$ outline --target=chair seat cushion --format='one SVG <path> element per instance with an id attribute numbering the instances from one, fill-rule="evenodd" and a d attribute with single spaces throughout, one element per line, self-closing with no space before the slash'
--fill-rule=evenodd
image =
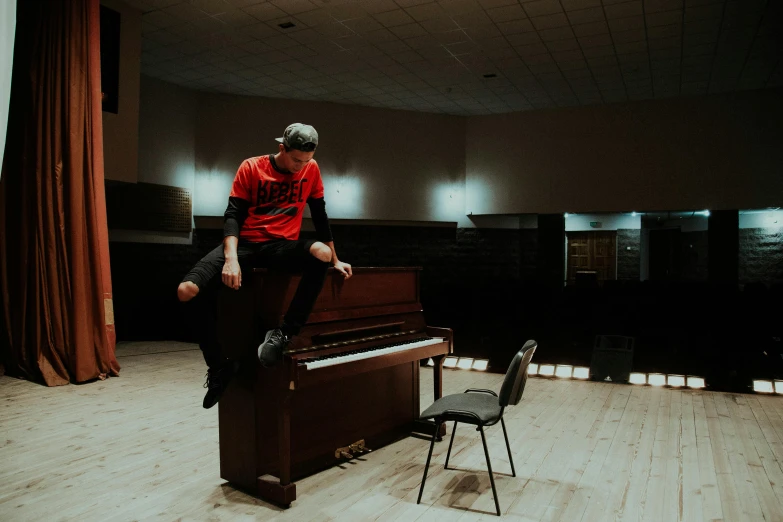
<path id="1" fill-rule="evenodd" d="M 459 394 L 448 395 L 436 401 L 421 414 L 421 419 L 429 419 L 437 417 L 446 417 L 451 420 L 473 424 L 479 424 L 474 416 L 468 415 L 453 414 L 443 415 L 449 410 L 454 410 L 469 411 L 475 413 L 481 420 L 482 424 L 492 423 L 498 420 L 501 414 L 501 409 L 498 398 L 492 395 L 483 393 L 463 393 Z"/>

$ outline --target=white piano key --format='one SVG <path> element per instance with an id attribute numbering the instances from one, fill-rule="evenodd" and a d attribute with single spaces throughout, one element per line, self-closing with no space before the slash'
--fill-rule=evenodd
<path id="1" fill-rule="evenodd" d="M 354 354 L 309 362 L 305 362 L 306 369 L 310 370 L 347 363 L 379 356 L 395 353 L 444 342 L 446 338 L 430 338 L 428 339 L 402 344 Z"/>

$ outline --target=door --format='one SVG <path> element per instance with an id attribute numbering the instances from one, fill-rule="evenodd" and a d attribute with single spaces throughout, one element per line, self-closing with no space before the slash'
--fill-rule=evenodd
<path id="1" fill-rule="evenodd" d="M 568 245 L 568 263 L 567 272 L 568 284 L 575 284 L 578 274 L 593 274 L 598 283 L 608 280 L 616 280 L 616 232 L 603 231 L 599 232 L 571 232 L 567 233 Z"/>

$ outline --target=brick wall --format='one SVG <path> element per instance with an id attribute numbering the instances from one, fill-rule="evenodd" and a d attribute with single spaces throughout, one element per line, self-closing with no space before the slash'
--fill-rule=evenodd
<path id="1" fill-rule="evenodd" d="M 739 229 L 739 281 L 744 284 L 758 282 L 770 285 L 777 283 L 783 283 L 783 228 L 769 229 L 755 228 L 757 229 Z"/>

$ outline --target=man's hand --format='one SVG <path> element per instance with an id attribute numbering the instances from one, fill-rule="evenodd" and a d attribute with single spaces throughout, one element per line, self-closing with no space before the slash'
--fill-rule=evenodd
<path id="1" fill-rule="evenodd" d="M 222 273 L 222 282 L 229 287 L 236 290 L 240 288 L 242 277 L 241 270 L 237 258 L 230 258 L 225 261 Z"/>
<path id="2" fill-rule="evenodd" d="M 340 261 L 338 261 L 332 266 L 343 275 L 346 280 L 352 276 L 352 269 L 350 264 Z"/>

